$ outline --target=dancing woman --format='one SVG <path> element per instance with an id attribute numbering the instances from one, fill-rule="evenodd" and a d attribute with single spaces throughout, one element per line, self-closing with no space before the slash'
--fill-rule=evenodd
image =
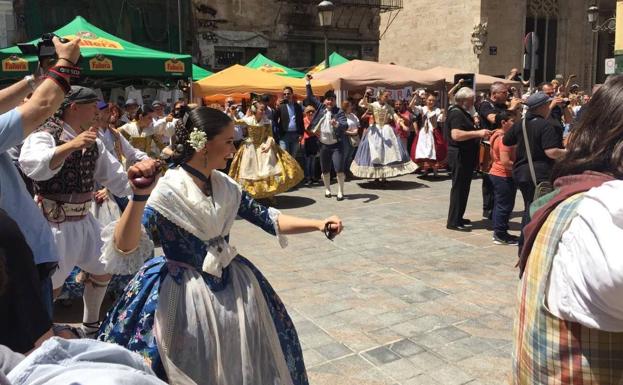
<path id="1" fill-rule="evenodd" d="M 350 169 L 354 176 L 370 179 L 383 179 L 412 173 L 418 168 L 411 160 L 407 151 L 397 137 L 389 122 L 393 119 L 398 122 L 402 119 L 388 103 L 390 91 L 382 91 L 377 102 L 369 103 L 368 94 L 360 101 L 359 105 L 372 111 L 374 121 L 364 135 Z"/>
<path id="2" fill-rule="evenodd" d="M 323 183 L 325 187 L 325 198 L 331 198 L 330 177 L 332 167 L 336 174 L 338 185 L 337 201 L 344 200 L 343 192 L 345 179 L 344 168 L 344 147 L 343 142 L 345 139 L 344 134 L 348 127 L 348 123 L 345 114 L 336 104 L 336 95 L 333 90 L 327 91 L 324 96 L 324 100 L 322 103 L 314 96 L 311 84 L 312 75 L 308 74 L 306 78 L 306 83 L 307 99 L 317 110 L 310 125 L 313 132 L 319 137 L 320 147 L 320 163 Z"/>
<path id="3" fill-rule="evenodd" d="M 414 141 L 411 148 L 411 157 L 418 165 L 424 169 L 424 175 L 428 174 L 430 167 L 436 177 L 439 168 L 445 161 L 447 157 L 448 145 L 444 138 L 443 131 L 443 125 L 445 121 L 445 117 L 442 110 L 436 106 L 437 97 L 431 93 L 426 99 L 426 105 L 421 108 L 423 122 L 422 127 L 418 130 Z"/>
<path id="4" fill-rule="evenodd" d="M 228 174 L 235 180 L 255 199 L 270 198 L 278 194 L 289 190 L 301 182 L 304 176 L 303 171 L 295 159 L 277 145 L 272 135 L 272 123 L 265 115 L 266 106 L 261 103 L 254 103 L 250 108 L 252 115 L 236 121 L 236 125 L 246 128 L 247 135 L 234 157 Z"/>
<path id="5" fill-rule="evenodd" d="M 185 125 L 178 124 L 174 160 L 179 167 L 169 169 L 156 185 L 143 188 L 133 185 L 134 196 L 117 224 L 106 228 L 103 235 L 106 241 L 102 258 L 113 272 L 141 261 L 154 248 L 144 229 L 150 229 L 159 234 L 165 256 L 152 259 L 141 268 L 102 326 L 100 340 L 117 343 L 143 355 L 159 376 L 173 384 L 276 384 L 307 385 L 308 381 L 298 336 L 285 307 L 266 279 L 250 261 L 239 255 L 229 243 L 229 233 L 236 217 L 240 216 L 278 238 L 281 245 L 286 246 L 284 235 L 320 231 L 331 237 L 342 232 L 341 220 L 336 217 L 320 220 L 303 219 L 282 214 L 277 210 L 259 205 L 233 179 L 216 170 L 223 169 L 235 150 L 233 143 L 234 123 L 222 111 L 200 106 L 188 114 Z M 157 175 L 155 160 L 145 160 L 128 169 L 129 178 Z"/>

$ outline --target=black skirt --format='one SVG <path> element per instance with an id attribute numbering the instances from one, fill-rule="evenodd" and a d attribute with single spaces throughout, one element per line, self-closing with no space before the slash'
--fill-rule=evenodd
<path id="1" fill-rule="evenodd" d="M 44 306 L 41 290 L 41 283 L 31 250 L 16 222 L 0 209 L 0 344 L 4 345 L 17 352 L 24 353 L 30 351 L 38 339 L 51 328 L 52 322 Z"/>

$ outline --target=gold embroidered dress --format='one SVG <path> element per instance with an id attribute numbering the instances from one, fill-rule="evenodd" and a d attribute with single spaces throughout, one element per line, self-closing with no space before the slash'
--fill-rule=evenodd
<path id="1" fill-rule="evenodd" d="M 272 136 L 271 122 L 266 118 L 259 122 L 254 116 L 244 118 L 236 123 L 246 126 L 248 134 L 235 155 L 230 168 L 230 176 L 234 179 L 254 198 L 259 199 L 271 197 L 289 190 L 301 182 L 304 176 L 303 171 L 296 160 L 276 144 Z M 262 150 L 268 147 L 267 151 Z"/>
<path id="2" fill-rule="evenodd" d="M 159 138 L 158 138 L 156 130 L 152 124 L 142 130 L 135 120 L 120 127 L 119 131 L 130 143 L 133 147 L 148 154 L 152 158 L 156 158 L 160 156 L 160 152 L 165 146 Z"/>

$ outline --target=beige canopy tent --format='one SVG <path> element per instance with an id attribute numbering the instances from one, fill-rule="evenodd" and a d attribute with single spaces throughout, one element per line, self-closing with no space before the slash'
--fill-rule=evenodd
<path id="1" fill-rule="evenodd" d="M 444 78 L 447 84 L 454 85 L 454 78 L 455 74 L 463 74 L 470 73 L 470 71 L 466 71 L 454 68 L 438 66 L 428 70 L 423 71 L 431 76 L 440 78 Z M 475 74 L 476 89 L 487 89 L 495 82 L 502 82 L 509 85 L 520 86 L 520 82 L 512 81 L 487 75 L 479 74 Z"/>
<path id="2" fill-rule="evenodd" d="M 305 82 L 303 79 L 290 78 L 276 75 L 239 65 L 235 65 L 197 82 L 193 83 L 193 94 L 197 97 L 201 97 L 211 102 L 220 101 L 226 97 L 231 96 L 235 98 L 248 98 L 250 93 L 265 94 L 274 94 L 281 93 L 284 87 L 289 86 L 293 88 L 295 94 L 303 97 L 306 95 Z M 318 81 L 314 83 L 314 93 L 319 94 L 323 94 L 333 87 L 327 82 Z"/>
<path id="3" fill-rule="evenodd" d="M 396 89 L 408 87 L 422 87 L 439 88 L 443 86 L 444 82 L 444 77 L 431 74 L 421 71 L 397 65 L 383 64 L 377 62 L 358 60 L 353 60 L 335 67 L 330 68 L 314 74 L 314 87 L 316 87 L 316 82 L 324 81 L 329 82 L 337 89 L 343 91 L 358 90 L 368 87 L 384 87 L 390 89 Z"/>

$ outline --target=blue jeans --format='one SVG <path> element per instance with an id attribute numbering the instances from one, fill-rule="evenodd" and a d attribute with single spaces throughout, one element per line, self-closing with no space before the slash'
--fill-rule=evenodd
<path id="1" fill-rule="evenodd" d="M 501 177 L 488 174 L 488 176 L 493 186 L 494 197 L 493 222 L 494 234 L 496 235 L 507 234 L 509 227 L 509 219 L 514 207 L 517 189 L 512 177 Z"/>
<path id="2" fill-rule="evenodd" d="M 298 152 L 300 147 L 299 134 L 295 132 L 288 132 L 280 139 L 279 143 L 281 148 L 295 158 Z"/>
<path id="3" fill-rule="evenodd" d="M 304 171 L 305 179 L 308 181 L 316 180 L 316 155 L 305 155 L 304 160 Z"/>

